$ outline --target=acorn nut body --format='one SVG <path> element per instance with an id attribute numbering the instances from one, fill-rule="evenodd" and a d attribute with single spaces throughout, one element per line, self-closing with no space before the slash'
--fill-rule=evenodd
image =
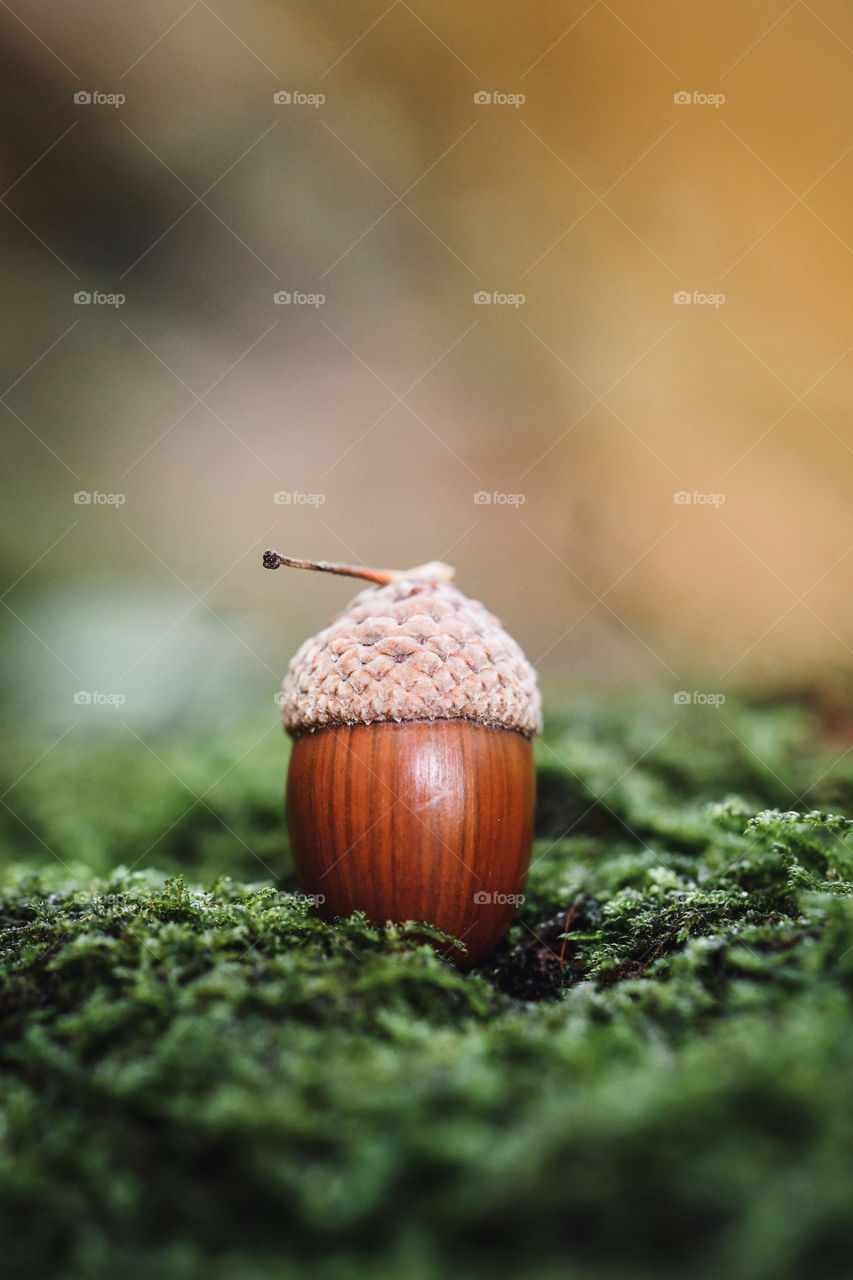
<path id="1" fill-rule="evenodd" d="M 303 890 L 316 898 L 319 911 L 329 920 L 361 909 L 374 922 L 425 921 L 458 938 L 465 945 L 447 953 L 464 968 L 487 956 L 506 932 L 522 893 L 532 848 L 535 784 L 531 739 L 542 727 L 536 675 L 519 647 L 484 606 L 465 597 L 448 582 L 442 565 L 397 575 L 363 571 L 380 585 L 362 592 L 322 633 L 304 643 L 291 662 L 281 697 L 282 723 L 294 739 L 287 780 L 286 813 L 293 857 Z"/>

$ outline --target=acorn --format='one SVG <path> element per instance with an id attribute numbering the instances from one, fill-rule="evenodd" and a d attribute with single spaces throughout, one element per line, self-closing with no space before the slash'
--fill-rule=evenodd
<path id="1" fill-rule="evenodd" d="M 286 790 L 286 816 L 293 858 L 302 887 L 327 920 L 359 910 L 375 923 L 417 921 L 429 923 L 463 943 L 442 950 L 464 968 L 489 955 L 506 931 L 522 896 L 532 845 L 535 793 L 532 739 L 541 729 L 541 706 L 535 672 L 516 643 L 481 603 L 467 598 L 449 582 L 454 570 L 437 562 L 400 573 L 288 558 L 269 550 L 263 564 L 272 570 L 284 565 L 360 577 L 371 582 L 327 628 L 303 644 L 290 663 L 279 697 L 284 728 L 293 738 Z"/>

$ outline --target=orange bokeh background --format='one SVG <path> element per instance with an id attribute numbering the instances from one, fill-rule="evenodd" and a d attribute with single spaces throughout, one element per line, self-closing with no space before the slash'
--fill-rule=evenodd
<path id="1" fill-rule="evenodd" d="M 853 361 L 853 10 L 840 0 L 793 4 L 509 3 L 152 3 L 141 10 L 29 0 L 4 13 L 3 259 L 7 318 L 2 406 L 9 459 L 3 542 L 8 706 L 67 707 L 73 688 L 120 688 L 156 718 L 268 696 L 298 642 L 344 605 L 352 591 L 336 580 L 261 572 L 262 548 L 395 568 L 444 557 L 456 565 L 459 585 L 498 612 L 549 681 L 662 681 L 677 688 L 699 671 L 712 687 L 821 683 L 850 667 L 853 435 L 849 406 Z M 122 305 L 74 303 L 77 291 L 125 295 Z M 122 495 L 119 503 L 74 504 L 75 492 Z M 74 101 L 78 93 L 124 95 L 124 103 Z"/>

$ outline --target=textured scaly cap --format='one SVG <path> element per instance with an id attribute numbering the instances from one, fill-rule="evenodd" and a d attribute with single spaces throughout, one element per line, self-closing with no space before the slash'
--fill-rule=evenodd
<path id="1" fill-rule="evenodd" d="M 441 577 L 404 576 L 386 585 L 363 590 L 325 630 L 305 642 L 291 661 L 281 697 L 282 725 L 292 735 L 329 725 L 452 719 L 464 719 L 517 731 L 530 738 L 542 730 L 541 703 L 535 672 L 520 648 L 482 604 L 469 599 Z"/>

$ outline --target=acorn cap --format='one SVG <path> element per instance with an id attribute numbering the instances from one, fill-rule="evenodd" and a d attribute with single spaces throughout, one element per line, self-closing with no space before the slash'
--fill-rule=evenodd
<path id="1" fill-rule="evenodd" d="M 404 575 L 383 586 L 363 590 L 327 628 L 304 643 L 293 658 L 282 687 L 281 706 L 283 727 L 293 736 L 325 726 L 458 719 L 517 731 L 530 738 L 542 730 L 541 703 L 535 672 L 516 643 L 481 603 L 467 598 L 442 577 Z"/>

